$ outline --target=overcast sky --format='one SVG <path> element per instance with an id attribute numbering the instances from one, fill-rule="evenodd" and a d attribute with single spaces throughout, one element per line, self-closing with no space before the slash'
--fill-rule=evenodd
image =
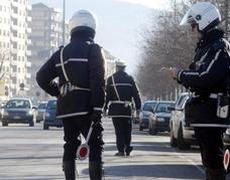
<path id="1" fill-rule="evenodd" d="M 80 9 L 86 9 L 92 11 L 97 17 L 98 21 L 98 25 L 96 35 L 96 42 L 108 50 L 115 56 L 126 62 L 128 66 L 127 67 L 128 72 L 133 73 L 137 65 L 137 62 L 140 61 L 139 51 L 138 47 L 141 42 L 140 34 L 143 28 L 144 27 L 148 27 L 148 23 L 150 22 L 151 15 L 154 11 L 169 8 L 169 0 L 66 0 L 66 21 L 68 21 L 72 14 L 76 11 Z M 35 3 L 42 2 L 48 6 L 57 8 L 61 9 L 63 0 L 30 0 L 32 4 Z"/>

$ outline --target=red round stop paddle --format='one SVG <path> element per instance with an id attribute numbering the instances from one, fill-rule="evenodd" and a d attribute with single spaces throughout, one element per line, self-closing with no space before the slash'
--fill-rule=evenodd
<path id="1" fill-rule="evenodd" d="M 90 149 L 89 148 L 88 142 L 92 132 L 94 123 L 92 121 L 92 123 L 89 130 L 86 140 L 86 142 L 80 145 L 77 150 L 76 157 L 80 160 L 84 160 L 88 157 Z"/>
<path id="2" fill-rule="evenodd" d="M 226 149 L 224 155 L 223 162 L 225 170 L 227 171 L 229 164 L 230 158 L 230 154 L 228 149 Z"/>

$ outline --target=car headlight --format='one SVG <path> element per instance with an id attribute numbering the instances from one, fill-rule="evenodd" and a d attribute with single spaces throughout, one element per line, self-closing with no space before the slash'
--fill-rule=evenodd
<path id="1" fill-rule="evenodd" d="M 226 134 L 230 135 L 230 128 L 228 128 L 227 127 Z"/>
<path id="2" fill-rule="evenodd" d="M 45 115 L 45 117 L 50 117 L 50 113 L 48 112 L 46 112 Z"/>
<path id="3" fill-rule="evenodd" d="M 8 116 L 10 114 L 6 111 L 4 111 L 3 114 L 3 116 Z"/>
<path id="4" fill-rule="evenodd" d="M 33 110 L 29 110 L 27 113 L 27 115 L 33 115 Z"/>
<path id="5" fill-rule="evenodd" d="M 159 117 L 158 116 L 157 121 L 164 122 L 166 120 L 163 118 Z"/>

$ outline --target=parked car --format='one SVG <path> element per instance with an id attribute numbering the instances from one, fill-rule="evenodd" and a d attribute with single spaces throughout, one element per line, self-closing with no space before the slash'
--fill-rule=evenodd
<path id="1" fill-rule="evenodd" d="M 194 131 L 193 127 L 191 127 L 187 124 L 185 120 L 184 109 L 185 105 L 189 98 L 189 93 L 181 93 L 177 100 L 175 105 L 175 109 L 172 112 L 171 118 L 170 121 L 170 143 L 172 147 L 177 147 L 182 150 L 189 149 L 191 145 L 192 144 L 196 144 L 195 134 Z"/>
<path id="2" fill-rule="evenodd" d="M 40 103 L 39 103 L 36 114 L 36 122 L 40 122 L 44 120 L 43 119 L 46 109 L 47 102 L 42 102 Z"/>
<path id="3" fill-rule="evenodd" d="M 43 128 L 44 130 L 48 130 L 50 126 L 57 127 L 62 127 L 63 125 L 62 120 L 57 118 L 56 119 L 56 114 L 57 100 L 49 100 L 47 103 L 46 110 L 44 115 L 44 119 Z"/>
<path id="4" fill-rule="evenodd" d="M 156 133 L 158 132 L 169 131 L 169 120 L 171 116 L 171 109 L 170 111 L 169 107 L 174 107 L 175 103 L 172 101 L 159 101 L 156 105 L 155 110 L 154 108 L 154 113 L 152 117 L 153 118 L 149 118 L 149 134 L 154 135 L 158 134 Z"/>
<path id="5" fill-rule="evenodd" d="M 154 109 L 157 103 L 157 101 L 152 101 L 148 100 L 150 101 L 145 101 L 142 106 L 140 111 L 139 118 L 139 130 L 142 131 L 143 129 L 147 129 L 149 126 L 149 117 L 150 119 L 153 114 L 154 110 Z"/>
<path id="6" fill-rule="evenodd" d="M 28 98 L 13 98 L 6 102 L 6 104 L 3 108 L 2 121 L 2 126 L 8 126 L 9 123 L 28 123 L 30 127 L 31 126 L 34 126 L 36 119 L 35 110 L 36 112 L 36 107 L 33 106 L 31 100 Z"/>

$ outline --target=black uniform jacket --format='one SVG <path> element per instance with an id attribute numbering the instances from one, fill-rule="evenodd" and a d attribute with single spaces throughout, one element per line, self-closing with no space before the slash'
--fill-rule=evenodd
<path id="1" fill-rule="evenodd" d="M 229 55 L 230 49 L 229 43 L 223 38 L 224 32 L 217 29 L 213 29 L 204 36 L 197 45 L 196 52 L 194 59 L 188 70 L 183 70 L 178 72 L 177 78 L 180 83 L 191 90 L 194 94 L 192 102 L 193 104 L 193 109 L 191 113 L 195 123 L 197 123 L 196 126 L 221 126 L 227 123 L 226 119 L 221 119 L 216 116 L 217 108 L 217 93 L 226 93 L 227 89 L 229 85 L 229 69 L 230 59 Z"/>
<path id="2" fill-rule="evenodd" d="M 60 49 L 52 55 L 52 56 L 41 68 L 38 72 L 36 78 L 38 83 L 40 87 L 50 95 L 58 97 L 57 106 L 57 117 L 62 118 L 81 115 L 85 115 L 94 112 L 92 110 L 101 111 L 104 104 L 105 92 L 104 67 L 104 59 L 101 52 L 101 48 L 96 44 L 92 41 L 90 37 L 78 34 L 79 36 L 72 37 L 71 42 L 65 47 L 63 52 L 64 66 L 68 77 L 71 84 L 78 87 L 83 88 L 89 89 L 89 91 L 83 90 L 74 90 L 70 92 L 66 95 L 62 97 L 60 95 L 60 88 L 66 81 L 64 77 L 60 61 Z M 54 82 L 54 80 L 57 76 L 59 79 L 59 83 Z"/>
<path id="3" fill-rule="evenodd" d="M 131 117 L 132 100 L 134 100 L 136 109 L 139 110 L 141 106 L 141 102 L 138 89 L 132 77 L 125 72 L 121 70 L 120 70 L 108 78 L 106 88 L 106 102 L 105 109 L 109 108 L 108 109 L 108 115 L 111 117 Z"/>

